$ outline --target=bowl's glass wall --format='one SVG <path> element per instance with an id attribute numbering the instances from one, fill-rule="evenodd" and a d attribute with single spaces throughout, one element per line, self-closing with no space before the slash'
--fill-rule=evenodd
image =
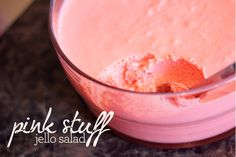
<path id="1" fill-rule="evenodd" d="M 93 69 L 101 69 L 108 64 L 118 58 L 126 57 L 127 53 L 112 54 L 112 53 L 107 54 L 108 61 L 106 60 L 95 52 L 91 52 L 91 54 L 83 53 L 79 53 L 78 62 L 80 66 L 75 66 L 65 55 L 57 41 L 58 19 L 60 8 L 63 3 L 63 0 L 52 1 L 50 22 L 51 26 L 50 29 L 53 43 L 57 52 L 58 56 L 67 75 L 73 86 L 84 99 L 92 110 L 97 114 L 104 110 L 108 111 L 112 110 L 115 112 L 115 116 L 111 125 L 111 126 L 117 130 L 133 137 L 156 142 L 175 142 L 173 143 L 194 141 L 217 135 L 226 131 L 234 127 L 234 103 L 235 99 L 234 84 L 234 80 L 225 85 L 210 91 L 200 99 L 196 99 L 190 95 L 188 97 L 174 96 L 175 95 L 169 96 L 154 94 L 146 94 L 129 92 L 106 86 L 91 79 L 82 73 L 83 72 L 91 76 L 95 75 L 99 72 Z M 193 57 L 202 62 L 202 64 L 209 66 L 206 61 L 201 58 L 198 58 L 198 54 L 191 53 L 181 54 L 182 56 L 189 57 Z M 219 56 L 211 58 L 215 61 L 220 61 Z M 90 65 L 96 61 L 96 65 L 92 66 Z M 133 50 L 128 52 L 132 55 Z M 99 66 L 99 68 L 95 67 L 93 66 Z"/>

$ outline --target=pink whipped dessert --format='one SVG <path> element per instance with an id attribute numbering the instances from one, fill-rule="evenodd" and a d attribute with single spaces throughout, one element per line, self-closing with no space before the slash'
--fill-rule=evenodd
<path id="1" fill-rule="evenodd" d="M 147 54 L 142 56 L 134 56 L 124 59 L 123 59 L 118 62 L 111 65 L 103 70 L 100 75 L 100 80 L 110 85 L 134 91 L 143 92 L 157 92 L 155 93 L 164 92 L 180 92 L 197 86 L 199 82 L 204 81 L 204 76 L 202 70 L 192 63 L 185 60 L 181 58 L 174 59 L 174 57 L 168 56 L 164 58 L 157 58 L 151 54 Z"/>
<path id="2" fill-rule="evenodd" d="M 235 41 L 235 24 L 234 0 L 116 0 L 70 0 L 61 2 L 60 11 L 55 13 L 53 21 L 54 34 L 61 50 L 65 54 L 58 56 L 72 84 L 88 103 L 90 108 L 98 115 L 103 110 L 113 110 L 115 114 L 110 126 L 116 130 L 131 137 L 151 142 L 166 143 L 181 143 L 201 140 L 221 134 L 235 127 L 234 120 L 234 106 L 235 96 L 234 81 L 213 90 L 209 90 L 203 99 L 185 99 L 181 94 L 187 94 L 188 89 L 196 85 L 202 80 L 228 65 L 234 61 Z M 114 86 L 129 90 L 127 91 L 114 88 Z M 173 92 L 168 95 L 159 92 Z M 71 64 L 80 71 L 74 69 Z M 178 95 L 178 91 L 183 92 Z M 153 92 L 148 94 L 144 92 Z"/>

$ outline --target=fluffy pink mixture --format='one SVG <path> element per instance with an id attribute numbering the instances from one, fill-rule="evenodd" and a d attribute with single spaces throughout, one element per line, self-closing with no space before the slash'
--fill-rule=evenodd
<path id="1" fill-rule="evenodd" d="M 129 90 L 143 92 L 177 92 L 185 90 L 197 85 L 200 81 L 204 80 L 204 76 L 202 70 L 192 63 L 182 58 L 177 59 L 173 59 L 173 57 L 169 56 L 162 58 L 158 58 L 151 54 L 146 54 L 144 55 L 134 56 L 126 58 L 114 63 L 103 70 L 100 75 L 99 79 L 104 82 L 110 85 Z"/>

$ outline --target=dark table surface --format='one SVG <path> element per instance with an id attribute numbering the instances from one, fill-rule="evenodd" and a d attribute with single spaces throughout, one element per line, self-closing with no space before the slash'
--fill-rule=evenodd
<path id="1" fill-rule="evenodd" d="M 77 156 L 81 157 L 92 156 L 138 156 L 177 157 L 231 157 L 235 156 L 235 135 L 218 142 L 190 149 L 164 150 L 156 148 L 152 148 L 132 143 L 114 135 L 111 131 L 103 134 L 100 138 L 97 147 L 85 147 L 85 144 L 41 144 L 37 146 L 33 146 L 35 134 L 16 134 L 10 148 L 6 147 L 11 133 L 14 122 L 25 121 L 27 116 L 40 121 L 45 118 L 49 107 L 53 108 L 51 120 L 55 122 L 56 127 L 60 128 L 62 120 L 69 117 L 73 117 L 76 110 L 79 110 L 80 116 L 85 121 L 95 122 L 94 119 L 83 100 L 74 90 L 69 83 L 63 71 L 57 58 L 50 40 L 48 30 L 48 19 L 49 1 L 45 0 L 40 0 L 33 3 L 29 8 L 16 22 L 11 28 L 0 37 L 0 117 L 1 121 L 0 126 L 0 157 L 12 157 L 16 156 L 25 157 L 72 157 Z"/>

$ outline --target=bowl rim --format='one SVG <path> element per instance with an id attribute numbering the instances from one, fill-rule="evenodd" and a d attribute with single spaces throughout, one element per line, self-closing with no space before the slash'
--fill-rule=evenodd
<path id="1" fill-rule="evenodd" d="M 217 82 L 215 82 L 210 84 L 180 92 L 174 92 L 176 93 L 171 92 L 165 93 L 145 92 L 133 91 L 121 88 L 104 83 L 87 74 L 81 70 L 76 66 L 69 59 L 64 53 L 60 46 L 59 45 L 55 36 L 55 31 L 53 27 L 53 12 L 54 4 L 56 0 L 52 0 L 50 1 L 49 16 L 48 20 L 49 24 L 48 27 L 51 40 L 56 50 L 58 55 L 77 73 L 88 80 L 107 88 L 111 88 L 110 89 L 133 94 L 152 95 L 162 96 L 171 97 L 185 96 L 201 94 L 214 89 L 225 85 L 231 82 L 235 81 L 235 75 L 232 75 L 228 77 Z"/>

